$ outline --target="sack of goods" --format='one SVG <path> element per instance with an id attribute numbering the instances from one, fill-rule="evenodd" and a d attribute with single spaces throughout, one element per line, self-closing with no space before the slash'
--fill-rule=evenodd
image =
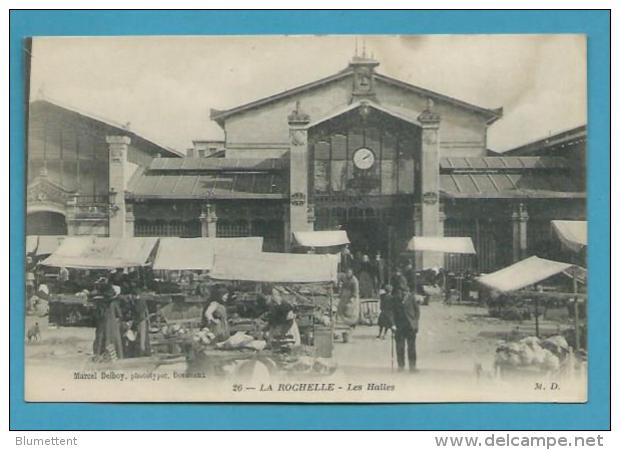
<path id="1" fill-rule="evenodd" d="M 570 350 L 565 338 L 559 335 L 543 340 L 533 336 L 527 337 L 515 342 L 508 342 L 501 341 L 496 349 L 495 362 L 496 367 L 511 367 L 516 368 L 521 367 L 526 368 L 526 367 L 538 369 L 545 371 L 551 371 L 558 370 L 561 364 L 569 354 Z"/>

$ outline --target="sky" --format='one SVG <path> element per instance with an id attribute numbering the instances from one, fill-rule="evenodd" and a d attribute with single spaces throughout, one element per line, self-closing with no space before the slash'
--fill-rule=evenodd
<path id="1" fill-rule="evenodd" d="M 335 73 L 345 68 L 358 46 L 358 53 L 364 49 L 380 62 L 377 72 L 487 108 L 504 107 L 504 116 L 488 129 L 488 147 L 499 152 L 586 123 L 586 39 L 584 35 L 444 35 L 372 36 L 358 37 L 350 36 L 141 37 L 38 37 L 33 40 L 31 75 L 31 100 L 43 98 L 119 124 L 129 124 L 131 130 L 161 144 L 183 152 L 192 145 L 192 139 L 223 139 L 222 129 L 208 118 L 210 109 L 228 109 Z"/>

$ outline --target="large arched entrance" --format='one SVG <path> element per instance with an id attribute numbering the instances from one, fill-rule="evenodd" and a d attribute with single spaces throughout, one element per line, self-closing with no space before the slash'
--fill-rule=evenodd
<path id="1" fill-rule="evenodd" d="M 65 217 L 62 213 L 51 211 L 38 211 L 27 214 L 26 223 L 26 235 L 67 235 L 67 226 Z"/>
<path id="2" fill-rule="evenodd" d="M 388 259 L 395 259 L 404 248 L 406 242 L 413 234 L 414 205 L 416 201 L 416 193 L 420 192 L 418 175 L 421 146 L 421 128 L 415 123 L 396 116 L 378 105 L 362 103 L 348 108 L 343 113 L 311 126 L 309 133 L 310 177 L 309 188 L 315 207 L 315 230 L 343 229 L 347 231 L 353 251 L 373 256 L 377 253 Z"/>

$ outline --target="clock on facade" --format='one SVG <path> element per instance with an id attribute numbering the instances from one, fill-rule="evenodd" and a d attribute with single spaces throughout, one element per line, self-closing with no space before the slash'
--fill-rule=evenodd
<path id="1" fill-rule="evenodd" d="M 375 155 L 373 151 L 367 148 L 360 148 L 354 152 L 353 157 L 353 162 L 356 168 L 363 170 L 368 170 L 374 165 L 375 161 Z"/>

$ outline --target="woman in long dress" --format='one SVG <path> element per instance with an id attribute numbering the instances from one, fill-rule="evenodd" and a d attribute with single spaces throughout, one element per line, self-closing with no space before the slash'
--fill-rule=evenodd
<path id="1" fill-rule="evenodd" d="M 363 255 L 362 262 L 360 267 L 359 276 L 359 283 L 360 297 L 365 299 L 373 297 L 374 293 L 374 268 L 368 256 L 369 255 Z"/>
<path id="2" fill-rule="evenodd" d="M 360 310 L 359 299 L 359 283 L 351 268 L 349 268 L 342 279 L 340 289 L 340 298 L 337 310 L 337 320 L 347 325 L 356 325 L 359 321 Z"/>
<path id="3" fill-rule="evenodd" d="M 151 349 L 149 333 L 150 323 L 148 307 L 146 301 L 139 296 L 136 296 L 134 300 L 134 322 L 136 325 L 139 356 L 147 356 L 151 354 Z"/>
<path id="4" fill-rule="evenodd" d="M 108 300 L 104 314 L 104 345 L 105 351 L 111 359 L 122 359 L 124 355 L 121 334 L 121 329 L 122 313 L 119 301 L 120 288 L 117 286 L 111 286 L 111 290 L 107 290 L 104 294 L 104 299 Z"/>

